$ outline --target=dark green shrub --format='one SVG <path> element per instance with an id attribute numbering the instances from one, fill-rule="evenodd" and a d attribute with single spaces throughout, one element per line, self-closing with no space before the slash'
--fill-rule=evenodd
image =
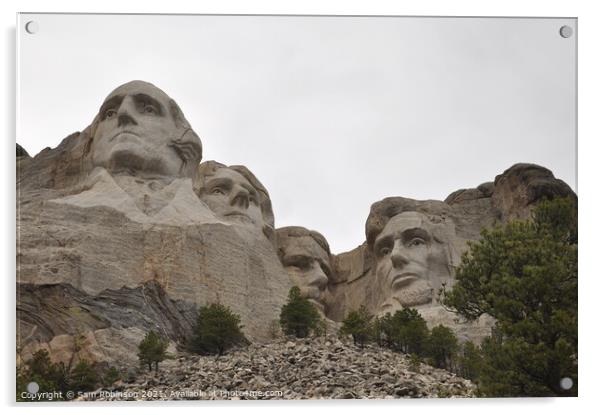
<path id="1" fill-rule="evenodd" d="M 368 311 L 365 306 L 362 305 L 359 310 L 350 312 L 343 321 L 340 331 L 341 335 L 351 335 L 355 344 L 363 347 L 365 343 L 373 338 L 374 330 L 372 323 L 373 316 Z"/>
<path id="2" fill-rule="evenodd" d="M 459 347 L 457 338 L 451 329 L 442 325 L 438 325 L 431 330 L 427 345 L 427 355 L 433 359 L 434 366 L 443 369 L 451 370 L 453 362 Z"/>
<path id="3" fill-rule="evenodd" d="M 320 315 L 315 307 L 307 299 L 302 297 L 300 289 L 295 286 L 290 289 L 288 297 L 288 302 L 282 307 L 280 317 L 280 322 L 283 332 L 287 335 L 293 335 L 298 338 L 303 338 L 308 336 L 311 332 L 316 330 L 321 319 Z"/>
<path id="4" fill-rule="evenodd" d="M 214 354 L 221 355 L 228 349 L 235 345 L 247 342 L 242 332 L 241 333 L 240 317 L 232 312 L 229 307 L 219 304 L 212 304 L 208 306 L 204 306 L 199 309 L 196 324 L 193 330 L 193 336 L 190 347 L 193 352 L 204 354 Z"/>
<path id="5" fill-rule="evenodd" d="M 168 345 L 168 341 L 152 330 L 146 334 L 146 335 L 138 346 L 139 351 L 138 356 L 141 365 L 147 365 L 150 372 L 152 369 L 152 365 L 155 364 L 155 372 L 158 372 L 159 363 L 167 358 L 167 354 L 166 352 Z"/>

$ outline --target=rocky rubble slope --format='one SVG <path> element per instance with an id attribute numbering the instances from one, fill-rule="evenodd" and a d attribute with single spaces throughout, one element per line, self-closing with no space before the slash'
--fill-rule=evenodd
<path id="1" fill-rule="evenodd" d="M 350 343 L 345 343 L 333 336 L 327 338 L 294 340 L 281 340 L 268 344 L 252 344 L 247 347 L 231 351 L 222 357 L 179 354 L 176 359 L 161 363 L 158 375 L 144 371 L 129 382 L 119 382 L 110 389 L 97 391 L 90 395 L 78 398 L 82 400 L 123 400 L 239 399 L 351 399 L 358 398 L 379 399 L 453 397 L 473 397 L 475 388 L 471 382 L 444 370 L 436 369 L 425 364 L 412 368 L 408 356 L 372 345 L 366 345 L 363 349 Z"/>

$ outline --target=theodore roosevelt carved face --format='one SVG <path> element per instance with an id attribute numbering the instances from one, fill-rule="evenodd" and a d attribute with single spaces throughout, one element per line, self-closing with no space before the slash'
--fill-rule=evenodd
<path id="1" fill-rule="evenodd" d="M 202 146 L 199 138 L 190 127 L 176 103 L 160 89 L 149 83 L 141 81 L 133 81 L 116 88 L 105 100 L 93 124 L 90 152 L 93 166 L 103 167 L 113 174 L 121 174 L 153 178 L 160 177 L 194 177 L 202 154 Z"/>
<path id="2" fill-rule="evenodd" d="M 199 187 L 197 191 L 199 197 L 218 217 L 227 222 L 256 228 L 264 233 L 269 240 L 273 240 L 274 228 L 274 217 L 268 192 L 255 176 L 245 166 L 227 166 L 214 161 L 208 161 L 201 164 L 198 168 Z"/>

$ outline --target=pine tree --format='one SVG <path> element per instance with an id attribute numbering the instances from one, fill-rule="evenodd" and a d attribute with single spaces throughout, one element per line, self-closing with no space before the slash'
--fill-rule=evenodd
<path id="1" fill-rule="evenodd" d="M 99 378 L 92 364 L 85 360 L 80 360 L 71 372 L 70 375 L 70 388 L 75 391 L 88 391 L 96 389 L 99 383 Z"/>
<path id="2" fill-rule="evenodd" d="M 317 328 L 320 320 L 320 314 L 307 298 L 302 298 L 300 288 L 295 286 L 290 289 L 288 297 L 288 302 L 282 307 L 280 317 L 280 322 L 283 332 L 287 335 L 293 335 L 298 338 L 302 338 L 306 337 Z"/>
<path id="3" fill-rule="evenodd" d="M 344 320 L 340 331 L 341 335 L 351 335 L 355 345 L 359 344 L 362 348 L 364 346 L 365 342 L 371 339 L 373 335 L 373 329 L 372 322 L 373 316 L 368 311 L 365 306 L 362 305 L 359 310 L 350 312 Z"/>
<path id="4" fill-rule="evenodd" d="M 496 319 L 496 334 L 482 343 L 483 362 L 479 379 L 479 388 L 486 396 L 575 396 L 577 392 L 577 209 L 574 198 L 548 200 L 536 208 L 531 221 L 516 221 L 482 232 L 482 240 L 470 244 L 470 250 L 463 257 L 456 274 L 456 283 L 450 292 L 443 292 L 443 304 L 470 320 L 487 313 Z M 559 384 L 564 376 L 572 379 L 573 387 L 566 392 Z"/>
<path id="5" fill-rule="evenodd" d="M 459 348 L 458 341 L 452 330 L 442 325 L 438 325 L 432 329 L 427 343 L 427 354 L 433 361 L 435 367 L 451 370 L 452 361 L 453 361 Z"/>
<path id="6" fill-rule="evenodd" d="M 425 321 L 415 308 L 413 309 L 404 307 L 402 310 L 398 310 L 391 318 L 391 333 L 393 348 L 399 351 L 409 354 L 413 353 L 424 357 L 426 344 L 428 339 L 429 331 Z"/>
<path id="7" fill-rule="evenodd" d="M 461 377 L 475 381 L 478 379 L 482 362 L 482 357 L 480 349 L 471 341 L 468 341 L 463 344 L 458 357 L 458 373 Z"/>
<path id="8" fill-rule="evenodd" d="M 202 354 L 216 354 L 220 356 L 227 350 L 233 346 L 239 344 L 244 343 L 246 340 L 241 330 L 240 317 L 231 311 L 230 307 L 220 304 L 213 304 L 201 307 L 198 312 L 197 319 L 193 332 L 194 335 L 191 342 L 191 347 L 192 351 Z"/>
<path id="9" fill-rule="evenodd" d="M 138 353 L 139 360 L 142 365 L 147 365 L 150 372 L 152 369 L 152 365 L 155 364 L 155 372 L 158 372 L 159 363 L 167 357 L 166 351 L 168 346 L 168 341 L 164 339 L 154 331 L 152 329 L 138 345 L 139 352 Z"/>
<path id="10" fill-rule="evenodd" d="M 39 393 L 60 391 L 64 393 L 70 389 L 69 380 L 69 372 L 62 362 L 56 363 L 51 362 L 48 350 L 40 349 L 17 370 L 17 400 L 22 400 L 21 393 L 26 391 L 26 387 L 29 382 L 34 382 L 38 384 L 39 388 Z"/>

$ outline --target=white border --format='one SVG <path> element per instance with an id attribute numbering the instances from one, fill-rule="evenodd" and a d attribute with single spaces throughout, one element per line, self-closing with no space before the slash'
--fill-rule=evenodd
<path id="1" fill-rule="evenodd" d="M 354 401 L 241 403 L 230 402 L 178 405 L 178 411 L 275 413 L 304 414 L 320 409 L 365 412 L 375 410 L 367 406 L 377 405 L 376 410 L 385 412 L 410 411 L 441 413 L 477 413 L 500 414 L 523 409 L 530 412 L 561 413 L 593 412 L 599 397 L 601 349 L 599 297 L 602 292 L 601 277 L 594 260 L 599 256 L 596 236 L 600 234 L 600 194 L 602 190 L 597 175 L 600 162 L 601 118 L 601 80 L 602 18 L 596 1 L 579 0 L 547 1 L 510 0 L 498 1 L 458 0 L 416 1 L 372 0 L 316 0 L 272 1 L 214 0 L 194 3 L 183 0 L 152 0 L 138 1 L 108 0 L 86 3 L 74 0 L 30 1 L 2 0 L 0 17 L 3 35 L 2 81 L 4 96 L 0 113 L 0 124 L 4 130 L 2 177 L 0 194 L 4 195 L 2 206 L 2 263 L 4 267 L 4 326 L 2 341 L 2 365 L 0 369 L 0 394 L 7 413 L 28 410 L 14 405 L 15 288 L 15 163 L 14 159 L 15 121 L 15 25 L 17 12 L 80 12 L 238 14 L 325 14 L 348 15 L 421 15 L 454 16 L 532 16 L 579 17 L 579 169 L 580 229 L 581 241 L 579 299 L 580 372 L 579 377 L 580 399 L 436 400 L 382 402 Z M 165 405 L 136 406 L 119 404 L 110 407 L 94 405 L 39 406 L 38 410 L 48 413 L 105 413 L 113 407 L 119 412 L 136 410 L 148 413 L 165 413 Z"/>

